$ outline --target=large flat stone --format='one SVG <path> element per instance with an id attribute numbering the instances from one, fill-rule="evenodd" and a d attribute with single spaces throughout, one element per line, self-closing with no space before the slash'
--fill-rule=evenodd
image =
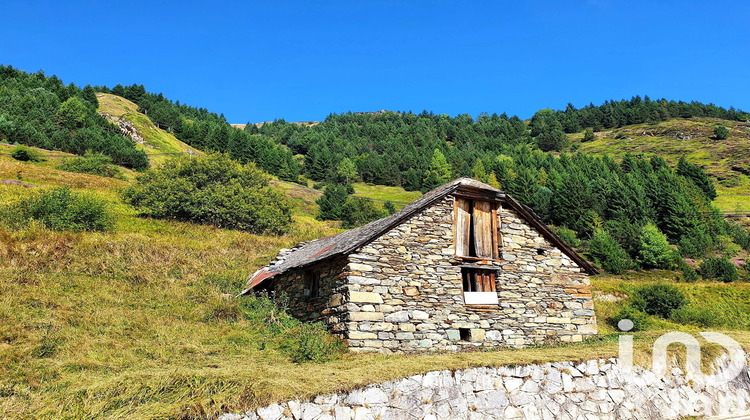
<path id="1" fill-rule="evenodd" d="M 349 301 L 356 303 L 374 303 L 379 304 L 383 303 L 382 297 L 378 293 L 366 292 L 361 292 L 349 291 Z"/>

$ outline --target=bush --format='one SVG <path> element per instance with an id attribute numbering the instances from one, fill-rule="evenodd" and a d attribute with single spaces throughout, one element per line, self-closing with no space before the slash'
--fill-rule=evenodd
<path id="1" fill-rule="evenodd" d="M 352 228 L 363 225 L 372 221 L 388 216 L 387 211 L 377 208 L 370 199 L 359 197 L 350 197 L 342 209 L 342 214 L 341 214 L 343 222 L 342 226 L 345 228 Z"/>
<path id="2" fill-rule="evenodd" d="M 648 223 L 642 227 L 638 252 L 639 261 L 647 268 L 657 268 L 670 269 L 674 268 L 675 261 L 677 257 L 676 253 L 669 245 L 666 235 L 661 232 L 653 223 Z"/>
<path id="3" fill-rule="evenodd" d="M 339 357 L 347 349 L 342 341 L 330 335 L 323 324 L 319 323 L 302 324 L 292 329 L 287 331 L 280 348 L 295 362 L 299 363 L 308 362 L 314 362 L 318 363 L 328 361 Z"/>
<path id="4" fill-rule="evenodd" d="M 630 306 L 623 306 L 610 320 L 612 326 L 619 329 L 618 323 L 624 319 L 630 319 L 633 323 L 633 328 L 629 331 L 643 331 L 648 327 L 649 323 L 648 315 Z"/>
<path id="5" fill-rule="evenodd" d="M 713 246 L 713 241 L 710 235 L 701 229 L 692 229 L 691 231 L 684 234 L 678 244 L 679 254 L 685 257 L 695 258 L 699 258 L 705 255 L 706 250 Z"/>
<path id="6" fill-rule="evenodd" d="M 689 283 L 696 282 L 699 278 L 697 271 L 687 264 L 683 259 L 679 258 L 677 262 L 678 269 L 680 269 L 682 273 L 682 280 Z"/>
<path id="7" fill-rule="evenodd" d="M 721 140 L 728 138 L 729 134 L 729 130 L 724 126 L 722 125 L 717 125 L 714 129 L 714 135 L 716 139 Z"/>
<path id="8" fill-rule="evenodd" d="M 687 303 L 687 300 L 683 293 L 676 287 L 672 285 L 663 283 L 653 284 L 654 285 L 643 286 L 637 289 L 631 299 L 633 307 L 646 313 L 652 315 L 657 315 L 665 319 L 669 318 L 672 311 L 681 307 Z"/>
<path id="9" fill-rule="evenodd" d="M 576 233 L 574 230 L 568 228 L 563 226 L 553 231 L 564 241 L 564 242 L 571 246 L 576 247 L 580 247 L 581 241 L 577 238 Z"/>
<path id="10" fill-rule="evenodd" d="M 138 176 L 136 184 L 128 188 L 124 194 L 125 200 L 138 208 L 144 215 L 160 218 L 172 218 L 185 221 L 214 225 L 218 227 L 259 233 L 280 234 L 287 232 L 291 223 L 290 206 L 282 194 L 269 186 L 270 177 L 253 164 L 243 165 L 231 159 L 226 154 L 215 153 L 197 157 L 182 156 L 168 160 L 157 168 Z"/>
<path id="11" fill-rule="evenodd" d="M 315 201 L 319 206 L 319 212 L 318 219 L 323 220 L 342 220 L 344 208 L 346 206 L 348 197 L 347 187 L 335 184 L 330 184 L 325 189 L 323 195 Z"/>
<path id="12" fill-rule="evenodd" d="M 582 142 L 587 142 L 595 140 L 595 136 L 593 128 L 589 127 L 585 129 L 583 137 Z"/>
<path id="13" fill-rule="evenodd" d="M 21 145 L 20 145 L 11 150 L 11 157 L 17 160 L 22 161 L 41 162 L 44 160 L 39 152 Z"/>
<path id="14" fill-rule="evenodd" d="M 736 243 L 734 241 L 732 237 L 725 235 L 720 235 L 716 237 L 716 248 L 719 253 L 723 256 L 730 258 L 736 257 L 742 249 L 742 247 Z"/>
<path id="15" fill-rule="evenodd" d="M 106 202 L 89 194 L 80 194 L 73 192 L 67 187 L 62 187 L 44 191 L 17 204 L 10 211 L 16 214 L 19 220 L 35 220 L 40 222 L 47 228 L 53 230 L 70 230 L 77 231 L 88 230 L 101 231 L 109 229 L 112 224 L 112 220 L 108 213 Z"/>
<path id="16" fill-rule="evenodd" d="M 55 168 L 66 171 L 90 174 L 107 177 L 122 179 L 123 177 L 122 173 L 118 167 L 112 164 L 112 159 L 102 154 L 95 154 L 88 150 L 84 157 L 79 157 L 67 159 Z"/>
<path id="17" fill-rule="evenodd" d="M 597 230 L 594 234 L 589 244 L 590 252 L 593 259 L 607 271 L 614 274 L 621 274 L 630 267 L 631 263 L 626 251 L 622 248 L 618 242 L 614 240 L 606 230 Z"/>
<path id="18" fill-rule="evenodd" d="M 716 279 L 723 282 L 732 282 L 738 279 L 738 273 L 733 263 L 726 257 L 719 258 L 709 258 L 703 261 L 703 262 L 700 266 L 700 274 L 705 279 Z"/>

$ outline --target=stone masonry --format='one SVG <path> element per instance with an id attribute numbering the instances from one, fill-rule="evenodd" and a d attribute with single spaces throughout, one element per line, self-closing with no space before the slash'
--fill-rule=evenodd
<path id="1" fill-rule="evenodd" d="M 464 303 L 460 266 L 467 262 L 454 256 L 453 219 L 454 197 L 448 196 L 409 219 L 348 257 L 345 312 L 337 317 L 346 320 L 345 333 L 350 349 L 357 351 L 456 351 L 465 347 L 486 346 L 503 346 L 522 347 L 536 342 L 553 341 L 578 341 L 597 332 L 588 277 L 570 258 L 550 243 L 511 209 L 501 208 L 498 213 L 503 259 L 490 262 L 497 269 L 496 286 L 500 305 L 470 306 Z M 461 329 L 468 330 L 469 338 L 462 339 Z"/>
<path id="2" fill-rule="evenodd" d="M 535 343 L 576 342 L 595 334 L 597 330 L 588 276 L 579 265 L 552 243 L 510 206 L 499 205 L 497 210 L 501 258 L 481 262 L 454 255 L 454 194 L 449 194 L 423 208 L 389 230 L 348 254 L 321 260 L 311 265 L 289 270 L 274 277 L 269 289 L 288 296 L 291 312 L 301 320 L 325 322 L 333 333 L 346 340 L 351 351 L 404 352 L 437 351 L 458 351 L 466 348 L 499 346 L 522 347 Z M 461 273 L 462 267 L 490 268 L 496 271 L 495 284 L 499 304 L 489 305 L 465 305 Z M 319 273 L 322 287 L 317 298 L 305 294 L 310 270 Z M 280 263 L 296 250 L 283 250 L 272 265 Z"/>
<path id="3" fill-rule="evenodd" d="M 677 419 L 689 416 L 717 416 L 736 415 L 750 411 L 750 375 L 746 367 L 734 380 L 722 385 L 709 385 L 688 377 L 678 368 L 672 368 L 671 375 L 660 377 L 648 370 L 636 367 L 632 376 L 618 364 L 616 359 L 598 359 L 580 363 L 562 362 L 537 365 L 492 368 L 486 367 L 455 371 L 435 371 L 375 385 L 345 393 L 321 396 L 305 401 L 294 400 L 264 407 L 241 414 L 233 413 L 222 415 L 219 420 L 374 420 L 427 419 L 431 420 L 464 419 L 596 420 L 619 419 Z M 726 366 L 727 361 L 720 358 L 715 363 L 719 371 Z"/>

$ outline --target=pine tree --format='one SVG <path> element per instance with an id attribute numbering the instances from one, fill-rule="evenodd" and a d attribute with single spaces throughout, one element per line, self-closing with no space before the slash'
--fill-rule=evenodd
<path id="1" fill-rule="evenodd" d="M 347 187 L 343 185 L 337 185 L 333 184 L 327 186 L 323 194 L 316 202 L 320 208 L 320 212 L 318 218 L 321 220 L 342 220 L 343 211 L 348 199 Z"/>
<path id="2" fill-rule="evenodd" d="M 435 149 L 429 166 L 423 179 L 422 186 L 422 191 L 425 192 L 437 187 L 449 181 L 453 178 L 453 168 L 447 161 L 444 154 L 439 149 Z"/>
<path id="3" fill-rule="evenodd" d="M 93 107 L 94 111 L 99 105 L 95 90 L 91 85 L 88 85 L 83 89 L 81 97 Z"/>
<path id="4" fill-rule="evenodd" d="M 715 188 L 713 184 L 706 174 L 704 170 L 696 165 L 689 163 L 683 155 L 678 162 L 676 173 L 688 179 L 700 189 L 704 194 L 706 198 L 710 201 L 714 200 L 717 196 Z"/>
<path id="5" fill-rule="evenodd" d="M 341 183 L 348 184 L 356 180 L 357 176 L 357 169 L 353 162 L 348 158 L 344 158 L 339 164 L 336 170 L 336 174 L 339 182 Z"/>

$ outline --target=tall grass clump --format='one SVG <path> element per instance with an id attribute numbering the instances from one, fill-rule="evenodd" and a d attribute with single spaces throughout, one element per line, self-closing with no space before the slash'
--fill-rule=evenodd
<path id="1" fill-rule="evenodd" d="M 124 178 L 121 171 L 116 165 L 112 164 L 112 159 L 108 156 L 101 154 L 95 154 L 88 150 L 83 157 L 70 158 L 63 161 L 60 165 L 56 166 L 56 169 L 72 172 L 91 174 L 100 176 L 120 179 Z"/>
<path id="2" fill-rule="evenodd" d="M 69 187 L 59 187 L 43 191 L 10 206 L 3 210 L 8 221 L 16 225 L 23 225 L 33 221 L 40 223 L 45 227 L 51 230 L 58 231 L 68 230 L 73 231 L 104 231 L 110 229 L 114 223 L 108 212 L 107 202 L 90 194 L 73 192 Z"/>
<path id="3" fill-rule="evenodd" d="M 313 323 L 302 322 L 291 316 L 287 311 L 288 298 L 284 295 L 277 295 L 272 297 L 266 294 L 260 293 L 244 299 L 243 305 L 245 318 L 265 327 L 282 352 L 293 361 L 297 363 L 312 362 L 319 363 L 337 359 L 347 350 L 343 341 L 331 335 L 323 324 L 319 322 Z M 264 342 L 260 346 L 264 348 L 268 343 Z"/>

